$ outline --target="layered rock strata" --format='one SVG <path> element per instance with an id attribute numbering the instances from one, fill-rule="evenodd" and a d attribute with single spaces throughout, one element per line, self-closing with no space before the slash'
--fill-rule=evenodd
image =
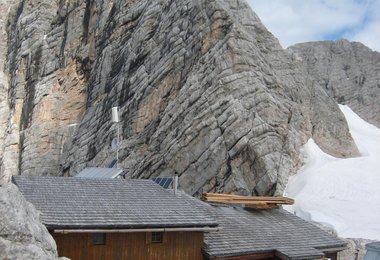
<path id="1" fill-rule="evenodd" d="M 19 174 L 38 174 L 73 175 L 87 166 L 107 166 L 116 156 L 111 144 L 116 135 L 116 125 L 111 122 L 111 107 L 120 106 L 121 123 L 120 166 L 129 168 L 131 178 L 148 178 L 154 176 L 179 174 L 181 187 L 191 194 L 207 191 L 220 191 L 247 194 L 271 194 L 282 191 L 288 176 L 296 171 L 302 163 L 299 153 L 300 147 L 312 136 L 325 151 L 340 157 L 353 156 L 358 154 L 343 116 L 335 102 L 308 74 L 303 61 L 298 56 L 283 50 L 276 39 L 266 29 L 245 1 L 207 1 L 203 0 L 143 1 L 72 1 L 23 0 L 14 12 L 8 28 L 9 33 L 8 69 L 10 80 L 10 104 L 12 119 L 18 129 L 8 131 L 19 137 L 17 165 Z"/>
<path id="2" fill-rule="evenodd" d="M 63 149 L 63 145 L 70 135 L 72 129 L 84 112 L 86 103 L 86 89 L 87 79 L 80 60 L 69 55 L 65 57 L 66 53 L 76 52 L 71 47 L 76 41 L 80 41 L 81 34 L 76 34 L 76 28 L 83 26 L 74 22 L 69 25 L 60 15 L 66 10 L 60 8 L 61 3 L 54 1 L 31 1 L 22 1 L 11 11 L 8 23 L 8 51 L 6 71 L 10 79 L 9 102 L 10 116 L 7 127 L 8 136 L 5 144 L 2 171 L 3 178 L 8 179 L 13 174 L 49 175 L 59 173 L 59 162 Z M 67 30 L 71 30 L 77 38 L 67 38 Z"/>
<path id="3" fill-rule="evenodd" d="M 5 73 L 5 66 L 7 54 L 7 24 L 7 17 L 13 3 L 9 0 L 0 0 L 0 40 L 0 100 L 0 172 L 3 172 L 1 165 L 8 164 L 2 160 L 4 158 L 3 154 L 5 146 L 11 147 L 12 145 L 9 139 L 11 139 L 9 136 L 6 141 L 7 133 L 7 128 L 10 111 L 9 110 L 8 96 L 9 80 L 7 73 Z M 9 153 L 6 157 L 12 157 Z M 3 174 L 0 173 L 0 181 Z M 9 175 L 10 173 L 6 174 Z"/>
<path id="4" fill-rule="evenodd" d="M 309 75 L 320 88 L 324 90 L 327 94 L 335 99 L 338 103 L 347 105 L 368 122 L 380 127 L 380 53 L 373 51 L 359 42 L 350 42 L 343 39 L 335 42 L 331 41 L 303 43 L 295 45 L 289 48 L 290 52 L 294 53 L 303 59 Z"/>

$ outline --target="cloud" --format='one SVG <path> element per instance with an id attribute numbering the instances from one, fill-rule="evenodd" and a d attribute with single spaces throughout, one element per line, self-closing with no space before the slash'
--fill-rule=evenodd
<path id="1" fill-rule="evenodd" d="M 380 16 L 377 14 L 380 9 L 380 0 L 375 0 L 370 3 L 368 8 L 368 12 L 366 17 L 366 21 L 360 29 L 348 34 L 347 36 L 350 40 L 362 42 L 369 47 L 380 52 Z"/>
<path id="2" fill-rule="evenodd" d="M 377 51 L 380 52 L 380 21 L 373 21 L 375 22 L 368 23 L 363 29 L 363 30 L 357 33 L 350 38 L 350 40 L 357 41 L 361 42 L 372 49 Z"/>
<path id="3" fill-rule="evenodd" d="M 280 41 L 285 48 L 293 44 L 301 42 L 324 40 L 335 40 L 341 38 L 345 38 L 356 41 L 360 41 L 371 48 L 380 51 L 380 16 L 376 15 L 376 11 L 380 9 L 380 0 L 309 0 L 305 1 L 299 0 L 248 0 L 253 10 L 257 13 L 264 24 Z"/>

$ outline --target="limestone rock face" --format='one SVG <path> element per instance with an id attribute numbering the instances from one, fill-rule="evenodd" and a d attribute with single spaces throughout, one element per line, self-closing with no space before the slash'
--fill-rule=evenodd
<path id="1" fill-rule="evenodd" d="M 116 157 L 110 143 L 116 136 L 116 125 L 111 122 L 111 107 L 120 106 L 120 166 L 129 168 L 131 178 L 146 178 L 154 176 L 179 174 L 181 187 L 192 194 L 208 191 L 220 191 L 247 194 L 266 194 L 281 193 L 289 175 L 295 172 L 303 163 L 299 155 L 300 148 L 311 136 L 327 152 L 340 157 L 354 156 L 359 153 L 348 131 L 347 125 L 334 99 L 310 77 L 304 62 L 296 55 L 283 50 L 274 36 L 268 31 L 244 0 L 222 0 L 124 1 L 79 0 L 74 1 L 24 0 L 14 9 L 8 27 L 9 36 L 7 70 L 10 81 L 9 103 L 12 117 L 8 120 L 7 136 L 17 148 L 13 155 L 9 152 L 2 162 L 8 162 L 9 174 L 33 174 L 74 175 L 87 166 L 106 166 Z"/>
<path id="2" fill-rule="evenodd" d="M 6 133 L 10 111 L 9 110 L 8 97 L 9 79 L 7 73 L 4 73 L 5 66 L 7 53 L 7 33 L 6 29 L 7 25 L 7 16 L 10 10 L 12 5 L 16 5 L 13 1 L 7 0 L 0 0 L 0 40 L 0 101 L 0 172 L 4 172 L 1 169 L 1 165 L 4 164 L 3 159 L 3 154 L 5 146 L 6 140 Z M 0 174 L 0 181 L 1 179 L 2 174 Z"/>
<path id="3" fill-rule="evenodd" d="M 10 116 L 8 120 L 7 129 L 8 134 L 5 140 L 4 154 L 2 162 L 2 173 L 3 179 L 9 179 L 11 175 L 18 173 L 36 175 L 56 174 L 59 170 L 59 162 L 65 140 L 69 137 L 72 125 L 76 123 L 85 110 L 87 78 L 84 74 L 80 58 L 75 57 L 66 59 L 65 52 L 74 52 L 78 50 L 71 49 L 75 41 L 80 41 L 81 34 L 76 32 L 76 27 L 82 27 L 81 24 L 72 23 L 70 29 L 67 22 L 60 15 L 66 10 L 60 9 L 58 1 L 43 1 L 28 0 L 19 2 L 10 12 L 8 26 L 8 51 L 6 72 L 9 78 L 9 104 Z M 71 30 L 76 37 L 68 37 L 67 30 Z"/>
<path id="4" fill-rule="evenodd" d="M 55 242 L 47 230 L 45 226 L 40 223 L 39 214 L 35 208 L 23 198 L 17 187 L 12 184 L 7 184 L 4 186 L 0 186 L 0 258 L 5 259 L 33 259 L 37 260 L 44 259 L 57 259 L 57 254 Z"/>
<path id="5" fill-rule="evenodd" d="M 380 127 L 380 53 L 372 50 L 360 43 L 356 42 L 349 42 L 346 40 L 340 40 L 335 42 L 329 41 L 304 43 L 295 45 L 289 48 L 289 51 L 294 53 L 304 60 L 309 76 L 313 78 L 314 82 L 330 96 L 334 98 L 338 103 L 347 105 L 368 122 Z"/>

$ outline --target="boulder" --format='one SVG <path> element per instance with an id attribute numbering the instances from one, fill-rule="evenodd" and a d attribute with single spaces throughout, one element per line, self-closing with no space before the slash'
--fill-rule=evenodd
<path id="1" fill-rule="evenodd" d="M 34 259 L 38 260 L 45 259 L 57 259 L 57 254 L 56 245 L 54 240 L 44 225 L 40 223 L 39 213 L 34 207 L 34 206 L 25 200 L 15 185 L 9 183 L 1 185 L 0 188 L 0 258 L 5 259 Z"/>

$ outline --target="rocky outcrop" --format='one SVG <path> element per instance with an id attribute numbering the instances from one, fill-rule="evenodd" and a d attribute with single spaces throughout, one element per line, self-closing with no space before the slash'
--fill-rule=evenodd
<path id="1" fill-rule="evenodd" d="M 11 8 L 12 1 L 8 0 L 0 0 L 0 13 L 2 14 L 0 17 L 0 71 L 0 172 L 3 172 L 1 165 L 8 164 L 5 162 L 3 162 L 3 154 L 5 146 L 7 133 L 6 133 L 10 111 L 9 110 L 8 97 L 9 79 L 7 73 L 4 73 L 4 70 L 7 53 L 7 41 L 3 39 L 8 39 L 6 30 L 7 26 L 7 15 Z M 3 175 L 0 173 L 0 179 L 1 181 Z M 6 156 L 7 158 L 10 156 Z"/>
<path id="2" fill-rule="evenodd" d="M 314 42 L 298 44 L 289 48 L 289 51 L 302 58 L 305 62 L 305 66 L 309 75 L 320 88 L 334 98 L 338 103 L 350 106 L 355 112 L 368 122 L 380 127 L 380 53 L 373 51 L 359 42 L 351 42 L 343 39 L 336 41 Z"/>
<path id="3" fill-rule="evenodd" d="M 55 242 L 47 230 L 45 226 L 40 223 L 39 214 L 33 206 L 23 198 L 21 194 L 13 184 L 7 184 L 0 187 L 0 259 L 34 259 L 38 260 L 43 259 L 57 259 L 57 254 Z"/>
<path id="4" fill-rule="evenodd" d="M 296 171 L 302 163 L 299 153 L 300 148 L 311 136 L 327 152 L 342 157 L 358 155 L 358 151 L 350 136 L 346 122 L 335 101 L 309 76 L 304 62 L 296 56 L 283 50 L 274 36 L 269 33 L 245 1 L 207 1 L 203 0 L 143 1 L 72 1 L 24 0 L 14 11 L 8 27 L 9 35 L 7 68 L 11 82 L 9 101 L 13 126 L 8 128 L 9 136 L 15 135 L 18 156 L 13 159 L 19 174 L 38 174 L 73 175 L 86 166 L 107 166 L 116 155 L 110 144 L 116 135 L 116 127 L 110 120 L 111 106 L 120 106 L 121 124 L 120 166 L 130 168 L 130 177 L 141 178 L 179 173 L 181 187 L 191 194 L 207 191 L 219 191 L 249 194 L 270 194 L 282 192 L 288 176 Z"/>
<path id="5" fill-rule="evenodd" d="M 365 256 L 367 251 L 366 248 L 366 244 L 372 243 L 375 242 L 380 242 L 378 241 L 370 240 L 366 239 L 354 238 L 346 238 L 348 239 L 343 239 L 347 242 L 347 246 L 345 250 L 339 253 L 338 257 L 340 258 L 338 259 L 351 260 L 363 260 Z"/>

